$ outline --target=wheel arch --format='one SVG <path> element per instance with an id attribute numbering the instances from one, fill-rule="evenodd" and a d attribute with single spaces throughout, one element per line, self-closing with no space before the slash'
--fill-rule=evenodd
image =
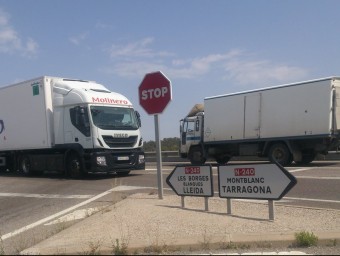
<path id="1" fill-rule="evenodd" d="M 80 163 L 81 172 L 85 172 L 86 171 L 85 164 L 84 155 L 84 151 L 83 147 L 79 144 L 69 144 L 67 148 L 64 153 L 63 159 L 64 163 L 63 162 L 64 169 L 64 173 L 67 175 L 69 175 L 68 171 L 68 165 L 70 158 L 74 157 L 75 156 L 79 159 Z"/>
<path id="2" fill-rule="evenodd" d="M 207 158 L 207 154 L 205 145 L 201 142 L 197 143 L 199 144 L 191 145 L 190 147 L 187 154 L 188 156 L 192 151 L 193 149 L 200 148 L 202 151 L 204 157 Z"/>
<path id="3" fill-rule="evenodd" d="M 268 150 L 266 151 L 265 155 L 270 161 L 274 161 L 282 165 L 283 166 L 290 165 L 294 159 L 294 148 L 293 144 L 286 140 L 278 140 L 268 144 L 267 147 Z"/>
<path id="4" fill-rule="evenodd" d="M 202 155 L 202 160 L 205 162 L 207 159 L 207 155 L 206 150 L 203 144 L 202 143 L 198 143 L 200 144 L 190 146 L 188 153 L 188 157 L 192 164 L 193 164 L 193 153 L 194 155 L 196 151 L 197 153 L 197 149 L 199 149 Z M 194 163 L 197 164 L 199 163 Z"/>
<path id="5" fill-rule="evenodd" d="M 273 146 L 274 144 L 278 144 L 280 143 L 285 144 L 288 148 L 291 154 L 293 154 L 294 150 L 293 149 L 292 143 L 288 140 L 273 140 L 269 141 L 266 141 L 262 150 L 262 155 L 267 156 L 272 145 Z"/>

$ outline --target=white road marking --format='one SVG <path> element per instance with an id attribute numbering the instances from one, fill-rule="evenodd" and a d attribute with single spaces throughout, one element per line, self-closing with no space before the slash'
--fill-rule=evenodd
<path id="1" fill-rule="evenodd" d="M 78 208 L 96 200 L 112 192 L 113 190 L 114 189 L 110 189 L 87 200 L 71 207 L 52 215 L 48 217 L 42 219 L 34 223 L 28 225 L 16 230 L 1 236 L 1 240 L 3 241 L 14 236 L 45 223 L 68 213 Z"/>
<path id="2" fill-rule="evenodd" d="M 0 197 L 17 197 L 36 198 L 40 198 L 59 199 L 85 199 L 93 197 L 95 195 L 68 195 L 50 194 L 36 194 L 18 193 L 0 193 Z"/>
<path id="3" fill-rule="evenodd" d="M 157 189 L 153 187 L 148 187 L 132 186 L 127 186 L 121 185 L 123 186 L 118 186 L 112 189 L 112 191 L 127 191 L 131 190 L 146 189 Z"/>
<path id="4" fill-rule="evenodd" d="M 305 176 L 295 176 L 296 178 L 305 179 L 312 179 L 327 180 L 340 180 L 340 177 L 321 177 Z"/>
<path id="5" fill-rule="evenodd" d="M 99 211 L 100 211 L 100 208 L 96 207 L 94 208 L 89 208 L 76 210 L 53 221 L 44 224 L 45 226 L 49 225 L 60 224 L 60 223 L 72 221 L 86 218 Z"/>
<path id="6" fill-rule="evenodd" d="M 149 189 L 150 187 L 125 186 L 118 186 L 114 188 L 113 188 L 95 196 L 85 201 L 66 209 L 50 216 L 28 225 L 16 230 L 1 236 L 0 240 L 4 241 L 5 240 L 21 233 L 50 221 L 51 221 L 72 211 L 78 208 L 90 203 L 115 191 L 124 191 L 128 190 L 145 189 Z"/>
<path id="7" fill-rule="evenodd" d="M 334 200 L 328 200 L 318 199 L 302 198 L 288 197 L 284 197 L 284 199 L 293 200 L 311 201 L 316 202 L 334 203 L 340 203 L 340 201 Z"/>
<path id="8" fill-rule="evenodd" d="M 291 170 L 288 170 L 290 173 L 299 172 L 314 169 L 311 167 L 309 168 L 303 168 Z"/>
<path id="9" fill-rule="evenodd" d="M 162 168 L 162 171 L 171 171 L 175 168 Z M 157 171 L 157 169 L 155 168 L 148 168 L 144 170 L 148 171 Z"/>

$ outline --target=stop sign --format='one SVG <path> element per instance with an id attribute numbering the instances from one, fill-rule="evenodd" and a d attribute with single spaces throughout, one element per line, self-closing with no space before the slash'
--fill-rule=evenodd
<path id="1" fill-rule="evenodd" d="M 150 73 L 146 74 L 139 87 L 139 103 L 149 115 L 153 115 L 162 113 L 172 98 L 171 81 L 160 71 L 156 71 L 158 72 Z"/>

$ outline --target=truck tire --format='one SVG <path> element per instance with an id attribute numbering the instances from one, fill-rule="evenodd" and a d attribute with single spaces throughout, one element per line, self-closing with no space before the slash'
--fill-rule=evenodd
<path id="1" fill-rule="evenodd" d="M 19 159 L 19 164 L 18 162 L 19 170 L 19 171 L 23 173 L 24 175 L 28 176 L 32 174 L 31 165 L 29 157 L 26 155 L 21 155 Z"/>
<path id="2" fill-rule="evenodd" d="M 315 159 L 316 155 L 315 153 L 307 154 L 303 154 L 302 152 L 302 156 L 301 160 L 296 162 L 296 164 L 308 164 L 310 163 Z"/>
<path id="3" fill-rule="evenodd" d="M 286 144 L 282 143 L 276 143 L 271 146 L 269 150 L 268 156 L 271 162 L 278 162 L 280 165 L 285 166 L 286 166 L 292 163 L 293 159 L 289 149 Z"/>
<path id="4" fill-rule="evenodd" d="M 76 153 L 71 153 L 67 156 L 66 161 L 66 175 L 71 178 L 77 178 L 81 176 L 83 172 L 82 170 L 82 166 L 79 155 Z"/>
<path id="5" fill-rule="evenodd" d="M 191 163 L 191 164 L 196 165 L 201 165 L 205 163 L 206 162 L 206 158 L 205 158 L 201 147 L 192 147 L 190 151 L 188 156 Z"/>
<path id="6" fill-rule="evenodd" d="M 223 156 L 219 157 L 215 157 L 217 158 L 215 159 L 218 164 L 223 165 L 227 164 L 230 159 L 230 157 L 228 156 Z"/>

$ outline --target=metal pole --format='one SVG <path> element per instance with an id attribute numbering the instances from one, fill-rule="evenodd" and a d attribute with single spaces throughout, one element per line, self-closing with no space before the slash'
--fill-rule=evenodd
<path id="1" fill-rule="evenodd" d="M 232 202 L 230 198 L 227 198 L 227 214 L 230 215 L 232 214 Z"/>
<path id="2" fill-rule="evenodd" d="M 208 199 L 210 199 L 208 197 L 204 197 L 205 203 L 205 211 L 209 211 Z"/>
<path id="3" fill-rule="evenodd" d="M 159 125 L 158 114 L 156 114 L 155 116 L 154 114 L 155 132 L 156 150 L 157 168 L 158 187 L 158 193 L 159 199 L 163 199 L 163 185 L 162 166 L 161 147 L 159 132 Z"/>
<path id="4" fill-rule="evenodd" d="M 274 221 L 275 217 L 274 202 L 273 200 L 268 200 L 269 214 L 269 220 L 270 220 Z"/>
<path id="5" fill-rule="evenodd" d="M 181 207 L 184 208 L 185 208 L 185 197 L 183 196 L 181 196 Z"/>

